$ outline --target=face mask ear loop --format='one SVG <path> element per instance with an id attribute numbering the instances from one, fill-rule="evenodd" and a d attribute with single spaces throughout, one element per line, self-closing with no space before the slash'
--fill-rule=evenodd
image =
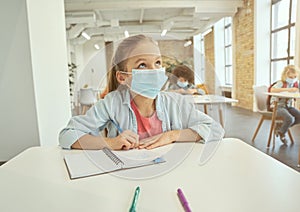
<path id="1" fill-rule="evenodd" d="M 124 85 L 129 89 L 131 89 L 131 85 L 128 83 L 128 79 L 130 78 L 127 77 L 124 81 L 124 84 L 122 85 Z M 119 71 L 125 74 L 128 74 L 126 75 L 129 76 L 133 74 L 129 72 L 127 72 Z"/>
<path id="2" fill-rule="evenodd" d="M 123 74 L 132 75 L 132 73 L 130 72 L 122 71 L 118 71 Z"/>

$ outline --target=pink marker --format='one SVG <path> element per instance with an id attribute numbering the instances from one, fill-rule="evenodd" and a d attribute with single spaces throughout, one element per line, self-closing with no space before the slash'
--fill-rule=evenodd
<path id="1" fill-rule="evenodd" d="M 185 197 L 181 189 L 179 187 L 177 190 L 177 194 L 183 207 L 185 211 L 186 212 L 191 212 L 191 210 Z"/>

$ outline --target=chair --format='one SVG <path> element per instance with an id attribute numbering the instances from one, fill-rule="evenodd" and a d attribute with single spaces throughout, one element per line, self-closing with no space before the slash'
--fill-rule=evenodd
<path id="1" fill-rule="evenodd" d="M 91 107 L 97 100 L 95 93 L 93 89 L 94 88 L 82 88 L 80 89 L 79 98 L 79 102 L 81 106 L 81 114 L 84 115 L 89 107 Z"/>
<path id="2" fill-rule="evenodd" d="M 261 114 L 261 118 L 256 129 L 254 134 L 252 138 L 252 142 L 254 142 L 255 139 L 261 126 L 265 119 L 266 120 L 272 120 L 272 112 L 267 110 L 267 96 L 266 92 L 268 92 L 268 87 L 264 85 L 262 86 L 253 86 L 254 94 L 256 103 L 257 111 Z M 274 124 L 272 132 L 273 132 L 273 146 L 275 143 L 275 130 L 276 124 Z M 292 144 L 294 141 L 291 133 L 289 128 L 288 133 L 289 136 Z M 282 122 L 282 118 L 280 117 L 276 117 L 276 123 L 278 123 Z"/>

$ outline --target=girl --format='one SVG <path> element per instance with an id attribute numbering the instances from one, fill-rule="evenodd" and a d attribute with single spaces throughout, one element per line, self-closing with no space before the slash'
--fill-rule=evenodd
<path id="1" fill-rule="evenodd" d="M 174 93 L 160 92 L 160 90 L 167 78 L 164 69 L 161 65 L 162 61 L 159 48 L 156 42 L 142 34 L 124 39 L 119 45 L 112 60 L 112 67 L 108 79 L 108 93 L 105 98 L 100 100 L 83 116 L 78 116 L 72 117 L 66 128 L 61 131 L 59 138 L 60 145 L 64 148 L 89 149 L 101 149 L 105 146 L 115 150 L 137 148 L 145 148 L 149 149 L 168 144 L 177 141 L 199 141 L 200 139 L 207 140 L 211 132 L 211 128 L 213 120 L 203 113 L 195 109 L 193 102 L 189 102 L 182 96 Z M 107 137 L 102 137 L 98 133 L 107 127 Z"/>
<path id="2" fill-rule="evenodd" d="M 188 67 L 184 65 L 179 65 L 174 68 L 172 72 L 173 76 L 172 78 L 175 78 L 171 81 L 175 81 L 170 86 L 168 90 L 171 91 L 177 92 L 183 94 L 198 94 L 203 95 L 207 93 L 203 90 L 199 88 L 196 88 L 194 84 L 194 72 Z"/>
<path id="3" fill-rule="evenodd" d="M 275 130 L 275 134 L 280 137 L 281 141 L 286 144 L 286 139 L 285 135 L 288 130 L 288 128 L 296 124 L 300 124 L 300 111 L 294 107 L 292 106 L 293 102 L 293 99 L 282 98 L 278 100 L 277 116 L 283 117 L 283 122 L 281 126 L 277 126 Z M 272 87 L 270 91 L 275 93 L 280 92 L 295 92 L 299 91 L 299 82 L 298 78 L 299 74 L 299 70 L 293 65 L 289 65 L 284 68 L 284 69 L 281 76 L 281 80 L 275 83 Z M 274 97 L 271 97 L 271 108 L 273 108 L 275 99 Z"/>

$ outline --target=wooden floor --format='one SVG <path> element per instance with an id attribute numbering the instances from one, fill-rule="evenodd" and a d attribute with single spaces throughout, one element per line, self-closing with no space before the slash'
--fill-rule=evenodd
<path id="1" fill-rule="evenodd" d="M 225 137 L 231 137 L 238 138 L 242 140 L 263 152 L 287 165 L 288 166 L 300 172 L 300 168 L 297 167 L 299 150 L 300 146 L 300 125 L 292 126 L 291 130 L 294 140 L 294 144 L 292 145 L 288 137 L 288 141 L 287 145 L 282 143 L 279 138 L 275 138 L 275 147 L 272 141 L 270 148 L 266 148 L 268 139 L 271 121 L 264 121 L 260 129 L 254 142 L 251 142 L 252 137 L 260 119 L 260 115 L 251 111 L 236 107 L 225 106 L 223 107 L 225 122 L 225 129 L 226 133 Z M 213 115 L 215 110 L 213 107 L 210 111 Z M 216 116 L 213 117 L 216 118 Z"/>

